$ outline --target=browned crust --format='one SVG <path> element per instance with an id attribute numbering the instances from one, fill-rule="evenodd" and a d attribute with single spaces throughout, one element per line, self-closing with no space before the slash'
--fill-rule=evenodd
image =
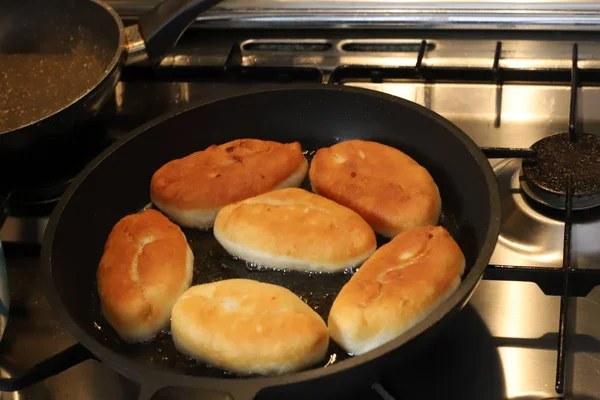
<path id="1" fill-rule="evenodd" d="M 399 150 L 376 142 L 357 140 L 351 140 L 336 144 L 332 147 L 319 149 L 312 160 L 309 175 L 313 189 L 318 193 L 356 211 L 372 226 L 375 231 L 389 238 L 407 229 L 437 224 L 441 209 L 441 200 L 437 186 L 428 171 L 407 155 Z"/>
<path id="2" fill-rule="evenodd" d="M 219 145 L 213 145 L 202 151 L 195 152 L 183 158 L 170 161 L 155 172 L 151 181 L 151 199 L 181 210 L 213 209 L 263 193 L 273 189 L 288 178 L 306 162 L 299 142 L 285 144 L 255 139 L 238 139 Z"/>
<path id="3" fill-rule="evenodd" d="M 428 226 L 403 232 L 377 250 L 342 289 L 333 304 L 329 317 L 328 325 L 333 339 L 356 351 L 360 348 L 368 348 L 383 337 L 395 337 L 425 315 L 459 283 L 465 267 L 465 259 L 460 247 L 443 227 Z"/>
<path id="4" fill-rule="evenodd" d="M 120 220 L 113 228 L 105 244 L 104 252 L 97 271 L 98 288 L 103 312 L 108 321 L 124 339 L 134 341 L 148 339 L 153 335 L 147 332 L 160 330 L 170 314 L 170 308 L 176 299 L 191 283 L 191 265 L 193 258 L 185 237 L 179 227 L 170 221 L 158 211 L 147 210 L 139 214 L 128 215 Z"/>

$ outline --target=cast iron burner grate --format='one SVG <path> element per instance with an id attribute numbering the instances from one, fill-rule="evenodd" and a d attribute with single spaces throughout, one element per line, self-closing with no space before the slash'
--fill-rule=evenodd
<path id="1" fill-rule="evenodd" d="M 569 120 L 569 132 L 550 136 L 535 143 L 531 149 L 482 149 L 488 157 L 502 157 L 525 158 L 523 162 L 523 173 L 526 183 L 524 193 L 529 189 L 543 202 L 551 201 L 552 208 L 564 209 L 564 235 L 562 268 L 544 268 L 524 266 L 488 265 L 484 275 L 485 279 L 535 282 L 546 295 L 560 295 L 560 308 L 557 347 L 557 361 L 555 389 L 558 394 L 563 395 L 565 384 L 565 332 L 568 316 L 568 302 L 570 296 L 587 296 L 592 289 L 600 284 L 600 270 L 585 268 L 571 268 L 571 236 L 573 220 L 572 210 L 597 205 L 600 199 L 600 170 L 600 139 L 592 135 L 578 133 L 576 117 L 577 109 L 577 90 L 579 85 L 578 54 L 578 46 L 575 42 L 573 46 L 571 74 L 571 96 Z M 501 46 L 498 41 L 494 65 L 497 69 Z"/>
<path id="2" fill-rule="evenodd" d="M 481 148 L 487 158 L 524 158 L 530 181 L 556 197 L 552 203 L 554 207 L 564 212 L 563 266 L 553 268 L 505 265 L 488 265 L 483 279 L 494 280 L 531 282 L 536 283 L 546 295 L 554 295 L 561 297 L 557 345 L 557 360 L 555 389 L 559 396 L 555 399 L 564 399 L 565 377 L 565 330 L 567 325 L 569 296 L 586 297 L 594 287 L 600 286 L 600 270 L 589 268 L 571 268 L 571 251 L 572 211 L 600 204 L 600 139 L 592 135 L 578 133 L 576 128 L 577 92 L 580 82 L 578 64 L 578 45 L 574 42 L 570 74 L 571 96 L 568 133 L 555 135 L 539 142 L 530 148 Z M 504 80 L 511 79 L 517 81 L 545 81 L 560 82 L 565 81 L 566 71 L 537 69 L 533 71 L 499 67 L 503 42 L 497 41 L 491 69 L 471 68 L 445 68 L 422 65 L 427 49 L 427 42 L 422 40 L 415 65 L 411 67 L 395 67 L 342 65 L 336 68 L 329 77 L 328 83 L 337 84 L 356 79 L 366 79 L 374 83 L 382 83 L 387 80 L 408 79 L 423 82 L 445 81 L 494 82 L 500 99 Z M 548 155 L 555 146 L 564 159 L 554 165 Z M 495 126 L 501 125 L 501 106 L 497 102 Z M 396 397 L 376 390 L 382 399 L 389 400 Z"/>
<path id="3" fill-rule="evenodd" d="M 542 139 L 534 144 L 532 148 L 536 153 L 535 158 L 523 160 L 521 186 L 524 193 L 534 201 L 555 209 L 565 209 L 567 181 L 570 173 L 573 180 L 573 210 L 579 210 L 591 208 L 600 205 L 600 136 L 589 134 L 579 134 L 573 139 L 570 133 L 560 133 Z"/>

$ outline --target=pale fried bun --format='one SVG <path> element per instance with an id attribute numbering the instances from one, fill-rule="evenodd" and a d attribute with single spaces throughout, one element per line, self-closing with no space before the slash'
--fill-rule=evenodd
<path id="1" fill-rule="evenodd" d="M 231 254 L 244 260 L 272 268 L 314 271 L 334 272 L 359 265 L 376 250 L 375 234 L 368 224 L 355 212 L 323 197 L 298 188 L 290 188 L 270 192 L 224 207 L 217 216 L 214 228 L 214 235 L 221 245 Z"/>
<path id="2" fill-rule="evenodd" d="M 195 228 L 211 228 L 217 213 L 223 206 L 276 189 L 300 186 L 308 171 L 308 163 L 298 142 L 284 144 L 276 142 L 253 139 L 239 139 L 219 145 L 213 145 L 202 151 L 198 151 L 183 158 L 170 161 L 155 172 L 151 180 L 150 195 L 154 204 L 174 221 L 183 226 Z"/>
<path id="3" fill-rule="evenodd" d="M 390 238 L 407 229 L 438 224 L 441 208 L 441 200 L 437 185 L 427 170 L 406 154 L 392 147 L 371 141 L 349 140 L 317 151 L 312 161 L 309 173 L 311 184 L 314 191 L 336 202 L 352 209 L 362 216 L 373 228 L 378 233 Z"/>
<path id="4" fill-rule="evenodd" d="M 329 315 L 328 322 L 331 338 L 349 352 L 355 354 L 363 354 L 397 337 L 425 318 L 438 305 L 450 296 L 459 286 L 465 266 L 465 261 L 462 251 L 454 240 L 444 228 L 429 226 L 403 232 L 381 247 L 363 265 L 342 289 L 333 304 Z"/>
<path id="5" fill-rule="evenodd" d="M 245 279 L 230 279 L 191 287 L 179 299 L 173 307 L 171 327 L 172 337 L 177 348 L 181 353 L 226 370 L 242 374 L 280 374 L 294 371 L 308 367 L 323 359 L 328 348 L 329 336 L 325 322 L 314 310 L 288 289 L 278 286 Z"/>
<path id="6" fill-rule="evenodd" d="M 156 210 L 147 210 L 139 214 L 129 215 L 123 218 L 114 226 L 107 239 L 97 273 L 98 289 L 103 313 L 107 320 L 123 340 L 130 342 L 141 342 L 150 340 L 162 329 L 168 327 L 172 306 L 180 295 L 191 285 L 194 257 L 185 237 L 179 227 Z"/>

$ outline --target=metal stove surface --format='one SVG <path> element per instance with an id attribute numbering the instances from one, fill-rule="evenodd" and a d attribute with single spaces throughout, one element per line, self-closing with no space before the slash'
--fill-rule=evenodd
<path id="1" fill-rule="evenodd" d="M 366 28 L 380 27 L 384 26 L 389 29 L 418 28 L 426 26 L 430 29 L 532 29 L 597 30 L 600 26 L 600 7 L 595 0 L 572 0 L 568 1 L 554 0 L 518 1 L 452 0 L 355 0 L 351 1 L 331 0 L 226 0 L 198 17 L 197 26 L 240 28 L 305 27 Z M 159 0 L 108 0 L 109 4 L 115 8 L 120 14 L 129 17 L 137 17 L 159 2 Z"/>
<path id="2" fill-rule="evenodd" d="M 389 371 L 374 388 L 367 384 L 357 398 L 370 399 L 534 399 L 556 397 L 555 383 L 560 298 L 547 296 L 534 283 L 483 281 L 469 304 L 439 340 L 427 349 L 404 370 Z M 353 83 L 359 86 L 385 91 L 429 107 L 457 124 L 481 146 L 527 147 L 544 136 L 568 129 L 569 88 L 555 85 L 503 85 L 499 98 L 497 85 L 445 83 Z M 58 322 L 43 295 L 38 266 L 37 246 L 18 246 L 7 243 L 6 250 L 12 301 L 11 315 L 5 336 L 0 345 L 0 366 L 17 373 L 73 343 L 73 339 Z M 563 222 L 529 206 L 515 189 L 519 166 L 519 160 L 491 160 L 501 187 L 503 220 L 500 238 L 491 262 L 496 264 L 561 267 Z M 241 85 L 177 82 L 166 83 L 137 81 L 119 83 L 110 120 L 118 119 L 120 128 L 112 132 L 117 136 L 143 122 L 144 118 L 162 113 L 168 109 L 244 91 L 250 87 Z M 596 288 L 586 297 L 571 300 L 567 347 L 566 397 L 572 399 L 600 399 L 600 324 L 597 319 L 600 312 L 600 288 Z M 132 398 L 137 387 L 98 362 L 88 361 L 83 364 L 34 386 L 21 394 L 22 398 L 41 399 L 49 398 L 60 399 L 73 398 L 104 399 Z M 600 221 L 573 224 L 573 267 L 599 268 L 600 246 L 595 238 L 600 230 Z M 600 102 L 600 89 L 587 87 L 580 90 L 579 112 L 587 133 L 600 133 L 600 116 L 595 109 Z M 2 230 L 3 238 L 18 237 L 13 229 L 24 229 L 18 218 Z M 33 218 L 37 225 L 44 219 Z"/>

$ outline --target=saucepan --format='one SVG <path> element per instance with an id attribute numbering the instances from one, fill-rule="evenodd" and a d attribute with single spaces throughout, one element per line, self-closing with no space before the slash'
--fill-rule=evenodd
<path id="1" fill-rule="evenodd" d="M 55 160 L 57 149 L 68 148 L 74 135 L 87 135 L 86 129 L 73 129 L 97 114 L 113 93 L 124 65 L 144 61 L 157 64 L 163 59 L 198 14 L 216 4 L 219 0 L 168 0 L 159 4 L 140 18 L 138 23 L 125 28 L 119 16 L 110 6 L 98 0 L 22 0 L 18 1 L 0 1 L 0 167 L 10 166 L 20 177 L 34 176 L 39 169 Z"/>

